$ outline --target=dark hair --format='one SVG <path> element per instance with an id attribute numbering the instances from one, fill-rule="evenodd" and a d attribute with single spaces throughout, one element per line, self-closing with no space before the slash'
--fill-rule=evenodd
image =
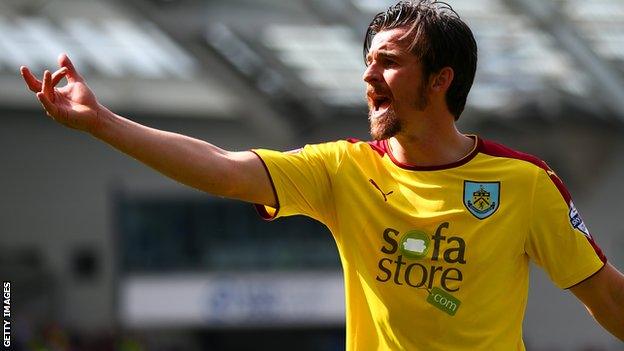
<path id="1" fill-rule="evenodd" d="M 406 37 L 412 39 L 408 49 L 422 62 L 424 79 L 446 67 L 451 67 L 454 72 L 454 78 L 446 94 L 446 102 L 449 110 L 457 120 L 463 111 L 465 106 L 467 97 L 474 80 L 477 62 L 477 45 L 471 30 L 460 18 L 450 5 L 440 1 L 428 0 L 402 1 L 377 14 L 369 25 L 364 42 L 364 54 L 365 62 L 374 36 L 381 31 L 404 27 L 408 29 Z"/>

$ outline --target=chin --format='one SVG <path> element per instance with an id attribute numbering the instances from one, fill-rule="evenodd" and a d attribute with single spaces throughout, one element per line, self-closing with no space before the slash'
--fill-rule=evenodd
<path id="1" fill-rule="evenodd" d="M 396 115 L 392 109 L 389 109 L 382 114 L 378 115 L 374 115 L 371 110 L 369 110 L 370 136 L 375 140 L 381 140 L 388 139 L 399 133 L 401 130 L 401 124 Z"/>

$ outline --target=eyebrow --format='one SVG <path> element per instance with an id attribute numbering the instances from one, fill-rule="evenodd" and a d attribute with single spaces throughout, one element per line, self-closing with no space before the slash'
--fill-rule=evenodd
<path id="1" fill-rule="evenodd" d="M 396 59 L 400 58 L 399 54 L 393 51 L 383 50 L 383 49 L 375 52 L 375 55 L 387 58 Z M 369 52 L 366 57 L 366 61 L 367 63 L 371 61 L 373 54 L 372 52 Z"/>

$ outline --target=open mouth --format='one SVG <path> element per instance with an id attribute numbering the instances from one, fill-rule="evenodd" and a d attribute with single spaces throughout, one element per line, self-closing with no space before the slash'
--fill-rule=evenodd
<path id="1" fill-rule="evenodd" d="M 370 95 L 369 96 L 369 100 L 370 99 L 373 111 L 377 113 L 382 112 L 383 112 L 389 108 L 391 104 L 392 100 L 387 96 L 383 95 L 372 94 Z"/>
<path id="2" fill-rule="evenodd" d="M 375 111 L 385 110 L 390 106 L 391 102 L 390 98 L 383 96 L 379 96 L 374 99 L 374 105 Z"/>

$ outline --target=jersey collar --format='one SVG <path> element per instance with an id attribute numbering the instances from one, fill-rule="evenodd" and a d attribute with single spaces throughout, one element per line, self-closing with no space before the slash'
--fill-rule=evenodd
<path id="1" fill-rule="evenodd" d="M 429 166 L 420 166 L 404 163 L 397 160 L 393 155 L 391 151 L 390 146 L 387 139 L 383 140 L 380 145 L 384 152 L 387 154 L 394 164 L 401 168 L 409 170 L 422 171 L 432 171 L 448 169 L 458 167 L 467 163 L 475 157 L 479 152 L 482 146 L 482 142 L 480 138 L 476 135 L 465 135 L 475 140 L 474 146 L 470 152 L 466 155 L 460 159 L 454 162 L 446 164 L 441 165 Z"/>

